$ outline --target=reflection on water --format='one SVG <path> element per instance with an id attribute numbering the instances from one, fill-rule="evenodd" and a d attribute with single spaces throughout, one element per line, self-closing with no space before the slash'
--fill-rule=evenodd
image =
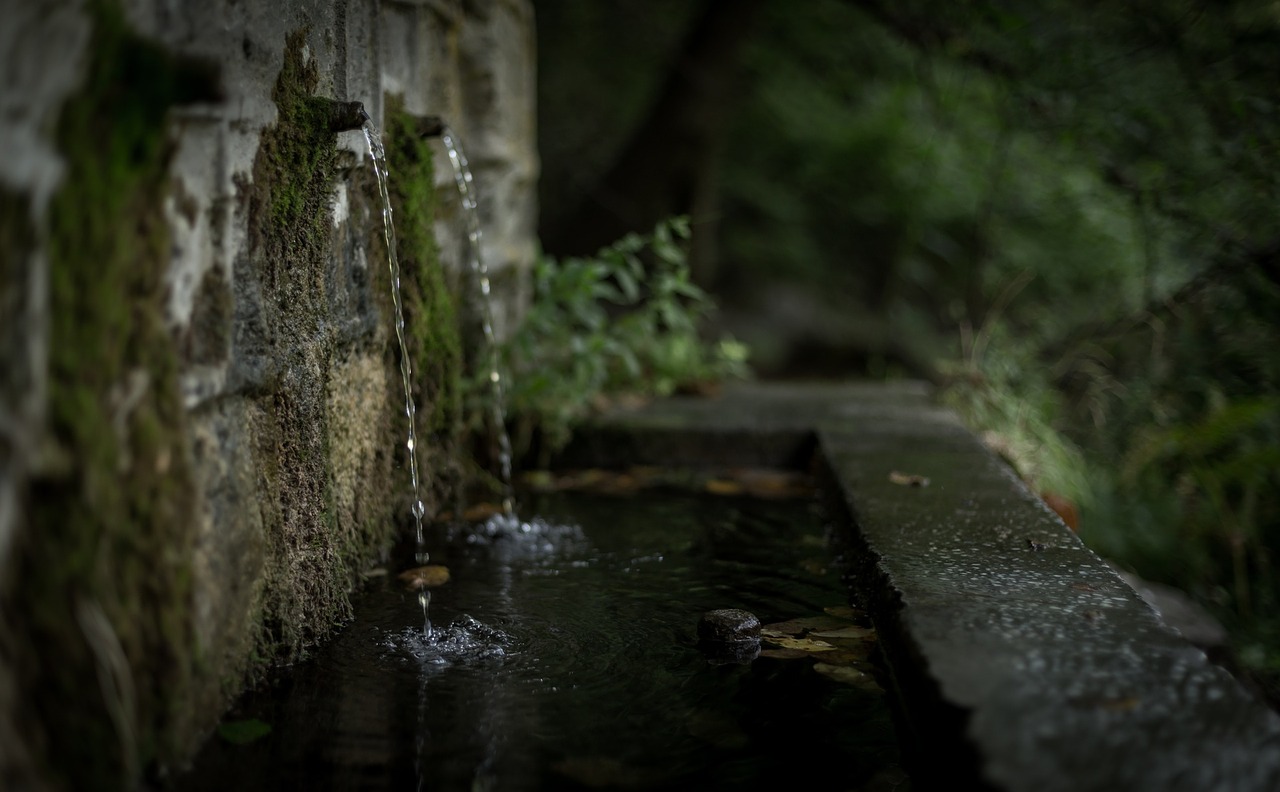
<path id="1" fill-rule="evenodd" d="M 696 646 L 696 621 L 708 609 L 731 607 L 752 610 L 766 623 L 813 616 L 847 603 L 838 570 L 830 565 L 821 522 L 805 503 L 714 499 L 665 494 L 645 501 L 562 495 L 529 505 L 538 521 L 499 516 L 477 529 L 435 529 L 433 560 L 451 567 L 452 581 L 432 593 L 432 637 L 424 638 L 416 592 L 402 589 L 392 575 L 382 579 L 356 604 L 357 620 L 310 662 L 238 704 L 230 719 L 256 718 L 271 725 L 272 733 L 245 746 L 212 739 L 190 772 L 174 780 L 174 789 L 338 789 L 531 790 L 592 788 L 745 789 L 798 785 L 855 789 L 898 760 L 887 712 L 880 694 L 815 671 L 813 658 L 761 657 L 748 664 L 710 664 Z"/>

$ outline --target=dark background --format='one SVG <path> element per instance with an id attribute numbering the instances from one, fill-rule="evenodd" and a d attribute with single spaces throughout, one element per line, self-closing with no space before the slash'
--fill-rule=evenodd
<path id="1" fill-rule="evenodd" d="M 1067 2 L 1063 0 L 987 2 L 784 0 L 535 0 L 538 27 L 542 245 L 553 256 L 582 255 L 671 215 L 691 216 L 691 273 L 721 306 L 705 333 L 730 333 L 749 344 L 759 377 L 910 377 L 928 380 L 1036 489 L 1057 500 L 1091 546 L 1128 568 L 1186 589 L 1231 629 L 1235 656 L 1263 680 L 1280 668 L 1280 623 L 1272 558 L 1280 538 L 1280 333 L 1280 13 L 1271 2 Z"/>

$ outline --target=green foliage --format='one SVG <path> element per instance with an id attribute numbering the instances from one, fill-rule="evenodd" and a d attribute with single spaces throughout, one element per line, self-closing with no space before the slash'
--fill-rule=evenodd
<path id="1" fill-rule="evenodd" d="M 939 393 L 941 400 L 956 411 L 968 425 L 980 433 L 985 444 L 1005 459 L 1032 488 L 1041 493 L 1052 493 L 1075 503 L 1088 501 L 1090 490 L 1085 460 L 1080 448 L 1066 438 L 1061 431 L 1062 397 L 1045 379 L 1034 348 L 1009 336 L 1001 325 L 989 328 L 998 337 L 988 340 L 992 346 L 970 345 L 970 354 L 960 361 L 941 364 L 944 384 Z"/>
<path id="2" fill-rule="evenodd" d="M 724 249 L 741 282 L 806 284 L 815 301 L 843 315 L 861 314 L 840 342 L 879 352 L 887 337 L 920 361 L 955 356 L 956 326 L 980 327 L 1010 282 L 1032 275 L 1016 302 L 1002 307 L 1002 320 L 1047 342 L 1078 324 L 1137 309 L 1144 298 L 1144 247 L 1131 202 L 1096 170 L 1086 151 L 1028 128 L 1006 84 L 967 64 L 913 49 L 846 2 L 817 0 L 801 15 L 779 7 L 768 10 L 771 36 L 758 39 L 745 55 L 753 92 L 744 103 L 725 161 Z"/>
<path id="3" fill-rule="evenodd" d="M 558 448 L 569 439 L 571 427 L 604 399 L 624 395 L 646 397 L 668 395 L 678 388 L 747 375 L 745 347 L 727 338 L 711 345 L 699 337 L 699 324 L 713 309 L 708 295 L 690 281 L 686 254 L 680 243 L 690 235 L 687 219 L 679 218 L 658 224 L 649 236 L 630 234 L 589 258 L 541 258 L 535 266 L 533 303 L 521 326 L 501 350 L 504 368 L 510 373 L 507 401 L 510 412 L 523 426 L 525 438 L 534 425 L 541 429 L 549 449 Z"/>

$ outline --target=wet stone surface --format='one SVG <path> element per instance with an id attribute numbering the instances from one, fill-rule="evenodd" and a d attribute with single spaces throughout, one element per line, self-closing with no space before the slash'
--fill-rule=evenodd
<path id="1" fill-rule="evenodd" d="M 704 613 L 699 623 L 697 631 L 700 642 L 716 644 L 754 642 L 759 640 L 762 625 L 759 619 L 752 613 L 739 609 L 717 609 Z"/>
<path id="2" fill-rule="evenodd" d="M 1126 583 L 950 414 L 931 403 L 923 385 L 753 384 L 727 390 L 721 399 L 676 399 L 601 419 L 599 434 L 578 440 L 579 451 L 597 444 L 636 456 L 666 455 L 666 464 L 731 464 L 738 459 L 804 465 L 816 456 L 833 518 L 845 525 L 852 545 L 853 589 L 873 621 L 892 684 L 904 749 L 914 755 L 913 782 L 921 788 L 977 788 L 1039 792 L 1094 790 L 1280 790 L 1280 718 L 1166 624 Z"/>

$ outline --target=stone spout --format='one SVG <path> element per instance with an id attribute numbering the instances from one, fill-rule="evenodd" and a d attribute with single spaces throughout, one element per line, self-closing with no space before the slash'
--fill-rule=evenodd
<path id="1" fill-rule="evenodd" d="M 446 126 L 442 118 L 435 116 L 425 116 L 417 119 L 417 131 L 421 138 L 431 138 L 440 136 L 443 132 Z"/>
<path id="2" fill-rule="evenodd" d="M 331 132 L 338 132 L 359 130 L 370 117 L 364 108 L 362 103 L 357 101 L 345 102 L 335 101 L 331 104 L 329 118 L 329 128 Z"/>

